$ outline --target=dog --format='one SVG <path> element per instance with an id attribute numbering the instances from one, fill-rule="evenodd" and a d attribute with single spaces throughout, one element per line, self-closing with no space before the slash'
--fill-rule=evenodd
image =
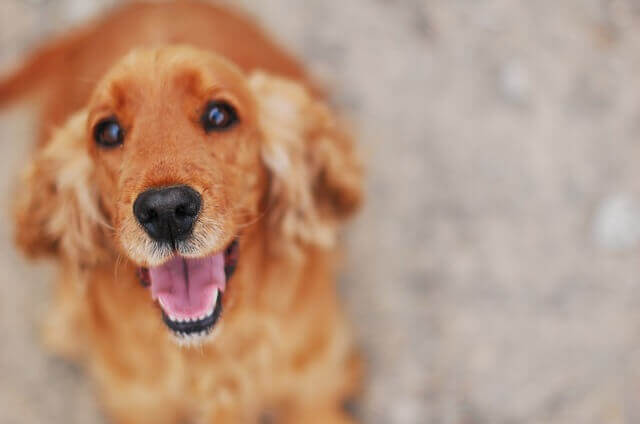
<path id="1" fill-rule="evenodd" d="M 223 7 L 189 1 L 148 4 L 128 4 L 41 48 L 0 83 L 0 106 L 30 98 L 39 108 L 39 142 L 15 190 L 15 240 L 29 258 L 54 257 L 59 269 L 51 310 L 45 322 L 45 343 L 54 352 L 81 363 L 92 378 L 107 417 L 114 423 L 354 423 L 341 405 L 359 390 L 363 368 L 358 351 L 335 291 L 335 271 L 340 259 L 338 233 L 340 226 L 362 203 L 363 168 L 348 130 L 303 67 L 242 14 Z"/>

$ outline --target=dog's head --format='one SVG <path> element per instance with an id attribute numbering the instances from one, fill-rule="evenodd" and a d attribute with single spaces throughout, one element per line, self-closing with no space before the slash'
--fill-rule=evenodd
<path id="1" fill-rule="evenodd" d="M 228 281 L 236 266 L 253 266 L 242 261 L 244 232 L 262 232 L 264 249 L 275 247 L 280 252 L 310 245 L 331 246 L 338 221 L 354 210 L 361 200 L 360 169 L 350 142 L 327 107 L 296 83 L 259 73 L 248 75 L 220 57 L 181 45 L 133 52 L 112 68 L 98 84 L 86 109 L 75 114 L 39 153 L 28 168 L 17 198 L 17 241 L 29 254 L 52 253 L 81 268 L 113 263 L 120 254 L 138 267 L 142 279 L 150 285 L 152 297 L 161 307 L 166 325 L 180 337 L 191 339 L 208 334 L 219 318 Z"/>

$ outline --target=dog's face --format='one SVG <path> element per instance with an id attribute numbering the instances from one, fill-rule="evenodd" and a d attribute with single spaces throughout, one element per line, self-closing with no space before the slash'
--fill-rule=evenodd
<path id="1" fill-rule="evenodd" d="M 113 255 L 99 253 L 106 248 L 129 259 L 139 270 L 142 280 L 150 285 L 151 298 L 161 306 L 165 323 L 180 340 L 195 341 L 210 333 L 219 317 L 234 266 L 253 266 L 242 261 L 242 231 L 249 231 L 261 217 L 270 224 L 260 227 L 266 242 L 303 245 L 330 245 L 338 220 L 354 210 L 360 200 L 360 169 L 348 138 L 340 131 L 328 109 L 297 84 L 260 74 L 248 77 L 235 66 L 214 55 L 186 47 L 167 47 L 134 52 L 117 64 L 97 86 L 86 110 L 75 115 L 40 154 L 26 174 L 27 191 L 18 201 L 18 242 L 30 253 L 50 251 L 85 266 Z"/>
<path id="2" fill-rule="evenodd" d="M 167 325 L 179 335 L 206 335 L 219 317 L 225 285 L 235 265 L 240 227 L 253 218 L 263 196 L 266 179 L 260 156 L 260 143 L 255 103 L 243 74 L 234 66 L 219 58 L 187 50 L 155 50 L 134 53 L 112 70 L 98 86 L 88 106 L 87 133 L 91 135 L 87 146 L 95 167 L 95 176 L 101 203 L 114 230 L 118 243 L 128 258 L 138 265 L 142 276 L 149 281 L 153 297 L 161 305 Z"/>

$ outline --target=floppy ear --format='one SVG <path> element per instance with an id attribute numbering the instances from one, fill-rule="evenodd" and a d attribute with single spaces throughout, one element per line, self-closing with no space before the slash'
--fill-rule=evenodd
<path id="1" fill-rule="evenodd" d="M 96 188 L 93 182 L 93 164 L 86 148 L 86 112 L 78 112 L 68 120 L 63 128 L 57 130 L 50 141 L 38 151 L 26 168 L 16 190 L 14 214 L 16 229 L 16 242 L 28 256 L 35 257 L 45 254 L 52 254 L 73 260 L 81 265 L 98 262 L 106 253 L 106 232 L 108 226 L 99 208 Z"/>
<path id="2" fill-rule="evenodd" d="M 362 166 L 351 139 L 325 104 L 313 96 L 303 85 L 257 71 L 249 79 L 258 107 L 258 121 L 263 136 L 262 159 L 271 176 L 269 197 L 267 206 L 271 227 L 286 237 L 317 246 L 328 247 L 334 243 L 338 224 L 357 209 L 362 200 Z"/>

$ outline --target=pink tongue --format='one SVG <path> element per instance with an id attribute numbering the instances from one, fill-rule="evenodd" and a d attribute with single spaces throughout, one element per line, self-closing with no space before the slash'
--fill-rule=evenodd
<path id="1" fill-rule="evenodd" d="M 208 257 L 193 259 L 176 256 L 162 265 L 149 268 L 152 297 L 160 300 L 165 312 L 174 317 L 183 318 L 196 318 L 209 311 L 212 307 L 217 290 L 224 291 L 226 283 L 224 269 L 224 253 L 219 253 Z"/>

